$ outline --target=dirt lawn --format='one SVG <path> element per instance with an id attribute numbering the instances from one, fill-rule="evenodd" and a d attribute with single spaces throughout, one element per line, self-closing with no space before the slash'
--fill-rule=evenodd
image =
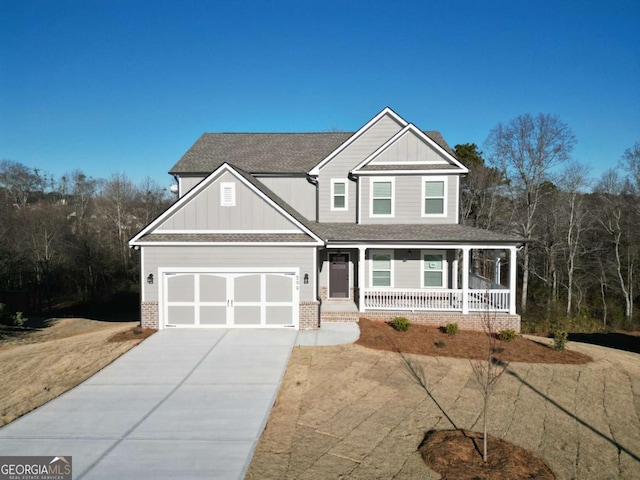
<path id="1" fill-rule="evenodd" d="M 255 453 L 246 479 L 439 479 L 438 475 L 426 467 L 417 450 L 428 430 L 459 428 L 477 430 L 481 428 L 481 397 L 469 360 L 407 354 L 404 359 L 397 353 L 371 349 L 354 344 L 334 347 L 294 347 L 279 394 Z M 596 346 L 569 342 L 568 348 L 592 356 L 593 362 L 581 365 L 538 364 L 512 362 L 491 398 L 489 434 L 531 450 L 545 461 L 559 479 L 640 479 L 640 355 Z M 419 386 L 409 372 L 408 363 L 424 372 L 426 388 Z"/>
<path id="2" fill-rule="evenodd" d="M 0 347 L 0 426 L 8 423 L 79 384 L 110 363 L 135 345 L 140 340 L 130 340 L 115 342 L 108 341 L 111 336 L 134 327 L 139 322 L 105 322 L 83 319 L 70 319 L 53 320 L 49 326 L 38 331 L 15 338 L 4 339 Z"/>

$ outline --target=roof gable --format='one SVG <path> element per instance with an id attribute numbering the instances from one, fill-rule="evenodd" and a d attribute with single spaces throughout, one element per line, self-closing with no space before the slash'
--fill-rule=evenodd
<path id="1" fill-rule="evenodd" d="M 407 125 L 407 122 L 401 117 L 388 107 L 386 107 L 362 127 L 345 142 L 327 156 L 320 162 L 312 168 L 309 172 L 310 175 L 319 175 L 320 169 L 323 167 L 353 143 L 384 117 L 389 117 L 403 127 Z"/>
<path id="2" fill-rule="evenodd" d="M 204 242 L 206 235 L 228 235 L 233 242 L 233 235 L 282 235 L 311 237 L 313 241 L 320 242 L 319 238 L 304 224 L 304 220 L 299 216 L 286 204 L 251 176 L 234 168 L 230 165 L 223 164 L 129 241 L 130 246 L 148 244 L 151 236 L 165 242 L 169 234 L 176 243 L 180 237 L 193 242 L 193 236 L 201 236 Z M 231 180 L 237 184 L 236 191 L 238 204 L 233 211 L 228 207 L 220 207 L 220 184 Z"/>
<path id="3" fill-rule="evenodd" d="M 442 138 L 438 132 L 423 132 L 412 124 L 407 124 L 404 128 L 386 142 L 354 168 L 352 173 L 371 173 L 378 171 L 388 174 L 392 171 L 417 173 L 421 172 L 428 173 L 453 173 L 464 174 L 468 173 L 468 169 L 458 161 L 449 149 L 441 145 L 430 137 Z"/>

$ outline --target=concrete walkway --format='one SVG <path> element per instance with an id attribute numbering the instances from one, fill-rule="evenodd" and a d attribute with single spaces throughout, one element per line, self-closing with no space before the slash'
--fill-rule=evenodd
<path id="1" fill-rule="evenodd" d="M 134 478 L 139 479 L 193 479 L 197 478 L 234 479 L 243 478 L 268 417 L 288 362 L 292 347 L 296 345 L 333 345 L 355 341 L 359 334 L 357 324 L 330 324 L 315 332 L 274 329 L 200 330 L 165 330 L 157 333 L 79 386 L 6 426 L 0 430 L 0 452 L 4 455 L 43 455 L 72 456 L 74 479 Z"/>

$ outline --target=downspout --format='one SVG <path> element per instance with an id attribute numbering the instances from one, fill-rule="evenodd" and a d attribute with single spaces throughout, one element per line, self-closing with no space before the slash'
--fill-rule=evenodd
<path id="1" fill-rule="evenodd" d="M 355 175 L 351 172 L 348 173 L 348 179 L 354 182 L 356 187 L 355 189 L 356 195 L 355 193 L 356 198 L 355 207 L 356 210 L 355 215 L 356 224 L 360 224 L 360 198 L 359 181 L 359 177 Z"/>
<path id="2" fill-rule="evenodd" d="M 315 220 L 317 224 L 319 221 L 319 183 L 317 177 L 309 174 L 307 174 L 307 180 L 316 187 L 316 192 L 315 211 L 316 209 L 315 216 Z"/>

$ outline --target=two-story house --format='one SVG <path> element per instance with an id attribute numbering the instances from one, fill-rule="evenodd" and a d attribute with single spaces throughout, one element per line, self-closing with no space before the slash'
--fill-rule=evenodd
<path id="1" fill-rule="evenodd" d="M 178 182 L 178 200 L 129 242 L 141 254 L 141 299 L 142 325 L 152 327 L 265 327 L 318 328 L 330 321 L 357 321 L 360 316 L 377 319 L 405 316 L 411 321 L 442 325 L 453 321 L 467 329 L 481 329 L 483 316 L 490 312 L 497 327 L 519 330 L 520 320 L 515 308 L 516 254 L 521 238 L 459 225 L 460 177 L 468 173 L 438 132 L 423 132 L 387 107 L 355 133 L 219 133 L 203 134 L 170 171 Z M 492 259 L 491 275 L 480 276 L 472 271 L 477 250 Z"/>

